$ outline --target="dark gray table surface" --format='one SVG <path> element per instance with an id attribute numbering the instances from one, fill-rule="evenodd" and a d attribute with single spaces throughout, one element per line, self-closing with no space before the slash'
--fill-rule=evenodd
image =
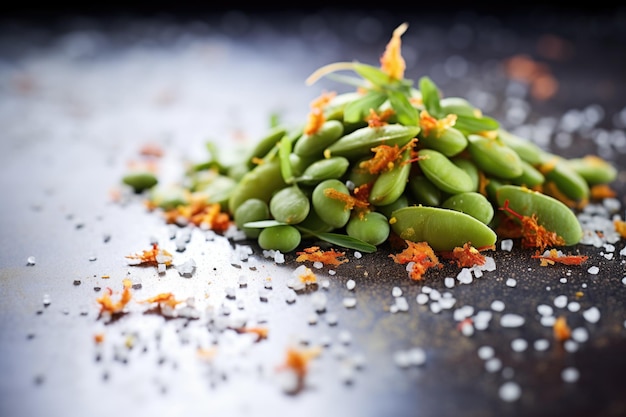
<path id="1" fill-rule="evenodd" d="M 323 284 L 288 301 L 287 283 L 298 264 L 290 253 L 283 265 L 265 257 L 253 242 L 234 241 L 192 228 L 185 250 L 177 252 L 175 232 L 155 213 L 147 211 L 138 195 L 116 202 L 110 196 L 144 144 L 159 144 L 166 152 L 159 164 L 163 178 L 174 181 L 181 177 L 185 161 L 203 161 L 206 140 L 218 141 L 223 157 L 234 156 L 264 135 L 274 112 L 288 122 L 301 123 L 314 96 L 339 87 L 328 80 L 306 87 L 304 81 L 316 68 L 331 62 L 357 60 L 376 65 L 393 29 L 403 21 L 410 22 L 402 43 L 409 79 L 429 74 L 446 95 L 467 97 L 504 123 L 545 148 L 570 158 L 594 153 L 609 159 L 621 172 L 612 187 L 617 191 L 615 215 L 624 218 L 626 198 L 626 13 L 617 9 L 609 13 L 541 13 L 489 15 L 469 12 L 429 15 L 366 11 L 269 14 L 238 12 L 191 15 L 71 17 L 49 21 L 4 20 L 0 29 L 0 191 L 0 416 L 226 415 L 483 416 L 626 416 L 626 269 L 625 240 L 601 246 L 579 244 L 569 250 L 590 256 L 584 266 L 542 266 L 516 243 L 512 251 L 494 250 L 495 269 L 469 283 L 445 287 L 444 277 L 455 277 L 459 270 L 448 265 L 442 271 L 429 271 L 422 282 L 410 281 L 403 266 L 392 263 L 388 247 L 359 257 L 347 250 L 348 264 L 314 270 Z M 118 294 L 126 277 L 132 280 L 135 302 L 168 291 L 196 306 L 198 318 L 166 318 L 132 301 L 126 314 L 111 323 L 99 317 L 97 299 L 109 288 Z M 295 396 L 283 392 L 280 371 L 288 345 L 323 346 L 321 356 L 311 361 L 305 389 Z M 502 66 L 514 56 L 528 56 L 559 84 L 555 95 L 543 101 L 532 96 L 530 84 L 507 77 Z M 152 240 L 173 253 L 176 266 L 193 259 L 197 267 L 191 276 L 128 265 L 125 256 L 149 248 Z M 542 304 L 566 317 L 576 336 L 564 345 L 554 340 L 551 326 L 540 321 Z M 488 326 L 468 336 L 459 331 L 459 313 L 492 315 Z M 455 305 L 438 312 L 436 299 L 422 306 L 415 299 L 430 288 L 455 299 Z M 269 328 L 268 338 L 257 342 L 228 328 L 242 322 Z M 413 348 L 425 352 L 425 363 L 402 366 L 398 359 Z M 526 324 L 518 328 L 503 328 L 499 318 L 508 313 L 523 316 Z M 499 389 L 509 382 L 522 389 L 516 401 L 502 400 Z M 409 310 L 393 312 L 393 287 L 401 288 Z M 253 252 L 247 261 L 236 260 L 236 248 L 249 246 Z M 315 302 L 320 293 L 328 298 L 325 312 L 315 312 Z M 493 348 L 492 361 L 478 355 L 484 346 Z M 269 278 L 272 284 L 267 301 L 259 296 Z M 586 318 L 595 308 L 601 315 L 596 323 Z M 355 297 L 356 307 L 344 307 L 345 297 Z M 579 378 L 569 382 L 562 372 L 576 372 Z M 210 358 L 199 357 L 198 348 L 213 352 Z M 96 334 L 105 334 L 100 346 L 93 341 Z M 536 341 L 547 341 L 547 349 L 536 348 Z M 357 284 L 352 291 L 345 286 L 350 278 Z M 521 352 L 513 346 L 524 342 L 529 346 Z"/>

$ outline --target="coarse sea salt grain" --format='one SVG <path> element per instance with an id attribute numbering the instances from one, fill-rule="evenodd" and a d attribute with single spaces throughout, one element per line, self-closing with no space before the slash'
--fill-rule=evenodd
<path id="1" fill-rule="evenodd" d="M 593 306 L 583 312 L 583 317 L 590 323 L 597 323 L 599 320 L 601 316 L 600 310 L 597 307 Z"/>
<path id="2" fill-rule="evenodd" d="M 567 298 L 568 297 L 564 295 L 560 295 L 554 298 L 554 305 L 558 308 L 564 308 L 566 307 L 568 302 Z"/>
<path id="3" fill-rule="evenodd" d="M 398 297 L 402 295 L 402 289 L 396 286 L 392 288 L 392 296 L 394 297 Z"/>
<path id="4" fill-rule="evenodd" d="M 507 381 L 501 385 L 498 392 L 500 398 L 504 401 L 508 402 L 512 402 L 516 401 L 521 397 L 522 393 L 521 387 L 516 382 L 512 381 Z"/>
<path id="5" fill-rule="evenodd" d="M 568 367 L 564 369 L 563 369 L 561 373 L 561 377 L 564 382 L 571 383 L 577 382 L 580 376 L 580 373 L 578 369 L 573 367 Z"/>
<path id="6" fill-rule="evenodd" d="M 595 275 L 599 273 L 599 267 L 595 266 L 592 266 L 586 271 L 590 274 Z"/>
<path id="7" fill-rule="evenodd" d="M 356 287 L 356 283 L 353 279 L 349 279 L 346 283 L 346 288 L 351 291 L 352 290 Z"/>
<path id="8" fill-rule="evenodd" d="M 505 239 L 501 241 L 501 250 L 507 251 L 509 252 L 511 251 L 513 247 L 513 243 L 514 243 L 512 239 Z"/>
<path id="9" fill-rule="evenodd" d="M 573 340 L 579 343 L 584 343 L 588 341 L 589 337 L 589 333 L 587 329 L 582 327 L 578 327 L 574 329 L 573 329 L 571 333 L 571 336 Z"/>
<path id="10" fill-rule="evenodd" d="M 517 314 L 509 313 L 503 315 L 500 319 L 500 326 L 507 328 L 514 328 L 523 326 L 525 322 L 525 318 Z"/>
<path id="11" fill-rule="evenodd" d="M 545 327 L 553 327 L 556 322 L 556 318 L 553 316 L 542 316 L 540 319 L 540 323 Z"/>
<path id="12" fill-rule="evenodd" d="M 498 358 L 496 356 L 485 361 L 485 370 L 490 373 L 494 373 L 497 372 L 502 369 L 502 361 Z"/>
<path id="13" fill-rule="evenodd" d="M 579 311 L 581 307 L 580 303 L 576 302 L 577 301 L 573 301 L 568 303 L 567 308 L 570 312 L 577 312 Z"/>
<path id="14" fill-rule="evenodd" d="M 502 312 L 505 308 L 505 303 L 499 300 L 494 300 L 491 304 L 490 306 L 493 311 Z"/>
<path id="15" fill-rule="evenodd" d="M 495 354 L 495 349 L 491 346 L 485 345 L 478 348 L 477 353 L 480 359 L 485 360 L 487 360 L 493 358 Z"/>
<path id="16" fill-rule="evenodd" d="M 528 342 L 525 339 L 517 338 L 511 341 L 511 347 L 513 351 L 518 352 L 522 352 L 526 350 L 528 346 Z"/>
<path id="17" fill-rule="evenodd" d="M 455 279 L 451 277 L 448 277 L 444 278 L 444 285 L 448 288 L 453 288 L 455 285 Z"/>
<path id="18" fill-rule="evenodd" d="M 357 302 L 356 298 L 352 297 L 345 297 L 343 300 L 343 304 L 345 308 L 353 308 L 356 306 Z"/>
<path id="19" fill-rule="evenodd" d="M 424 305 L 428 303 L 429 301 L 429 297 L 428 295 L 424 293 L 421 293 L 416 296 L 416 302 L 421 305 Z"/>
<path id="20" fill-rule="evenodd" d="M 553 308 L 550 306 L 545 304 L 541 304 L 537 306 L 537 312 L 542 316 L 549 316 L 553 315 Z"/>
<path id="21" fill-rule="evenodd" d="M 549 348 L 550 342 L 546 339 L 537 339 L 533 344 L 535 350 L 538 351 L 545 351 Z"/>
<path id="22" fill-rule="evenodd" d="M 516 287 L 517 283 L 517 281 L 516 280 L 512 278 L 508 278 L 506 281 L 506 285 L 509 287 Z"/>

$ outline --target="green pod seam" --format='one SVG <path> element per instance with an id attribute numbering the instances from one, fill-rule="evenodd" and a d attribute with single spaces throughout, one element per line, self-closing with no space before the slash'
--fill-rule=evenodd
<path id="1" fill-rule="evenodd" d="M 305 169 L 301 176 L 295 179 L 296 183 L 301 183 L 305 185 L 315 185 L 326 179 L 340 179 L 347 171 L 350 164 L 349 160 L 344 157 L 337 156 L 329 158 L 321 159 L 314 162 Z"/>
<path id="2" fill-rule="evenodd" d="M 390 225 L 393 232 L 397 234 L 400 238 L 414 242 L 426 242 L 436 251 L 450 251 L 467 243 L 477 248 L 489 247 L 495 244 L 497 238 L 496 234 L 490 227 L 473 217 L 460 211 L 437 207 L 411 206 L 394 211 L 390 220 Z"/>
<path id="3" fill-rule="evenodd" d="M 468 138 L 460 131 L 452 126 L 442 131 L 439 135 L 434 131 L 429 133 L 429 135 L 424 135 L 422 130 L 418 136 L 419 143 L 422 147 L 436 150 L 449 157 L 455 156 L 462 152 L 468 146 Z"/>
<path id="4" fill-rule="evenodd" d="M 532 165 L 538 164 L 541 160 L 542 149 L 538 145 L 512 133 L 500 127 L 497 132 L 498 138 L 506 145 L 515 151 L 521 159 Z"/>
<path id="5" fill-rule="evenodd" d="M 543 155 L 543 159 L 538 169 L 543 173 L 547 182 L 552 182 L 564 196 L 577 202 L 584 201 L 589 198 L 590 189 L 588 184 L 583 177 L 570 167 L 564 158 L 546 152 Z"/>
<path id="6" fill-rule="evenodd" d="M 418 163 L 420 168 L 423 173 L 433 184 L 446 193 L 455 194 L 474 190 L 474 183 L 467 173 L 456 165 L 447 157 L 438 151 L 431 149 L 422 149 L 418 151 Z"/>
<path id="7" fill-rule="evenodd" d="M 529 163 L 522 159 L 521 162 L 523 170 L 522 174 L 520 176 L 510 179 L 511 183 L 518 185 L 525 186 L 529 188 L 532 188 L 540 186 L 545 182 L 545 176 L 539 170 Z"/>
<path id="8" fill-rule="evenodd" d="M 325 148 L 329 146 L 341 137 L 344 132 L 343 124 L 337 120 L 327 120 L 316 133 L 308 134 L 303 134 L 296 142 L 293 149 L 293 152 L 298 155 L 303 157 L 319 155 L 321 157 Z"/>
<path id="9" fill-rule="evenodd" d="M 566 161 L 568 166 L 586 180 L 589 185 L 606 184 L 610 183 L 616 179 L 618 173 L 616 168 L 607 161 L 595 155 L 588 155 L 581 158 L 574 158 Z"/>
<path id="10" fill-rule="evenodd" d="M 473 188 L 472 191 L 478 191 L 480 186 L 480 172 L 478 168 L 474 162 L 470 159 L 463 156 L 454 156 L 456 157 L 450 158 L 452 162 L 468 174 L 472 180 L 473 184 Z"/>
<path id="11" fill-rule="evenodd" d="M 395 163 L 394 167 L 386 171 L 382 172 L 374 182 L 370 191 L 368 199 L 369 203 L 373 205 L 387 205 L 393 203 L 405 191 L 411 169 L 411 164 L 409 160 L 412 151 L 410 148 L 403 151 L 401 160 Z"/>
<path id="12" fill-rule="evenodd" d="M 467 192 L 453 195 L 446 199 L 441 205 L 441 207 L 460 211 L 473 217 L 485 224 L 489 224 L 492 220 L 494 216 L 494 211 L 493 204 L 483 195 L 477 192 Z"/>
<path id="13" fill-rule="evenodd" d="M 275 158 L 257 166 L 243 176 L 231 194 L 228 203 L 229 212 L 233 214 L 239 205 L 249 198 L 259 198 L 268 202 L 273 194 L 287 185 L 282 176 L 279 159 Z"/>
<path id="14" fill-rule="evenodd" d="M 416 137 L 420 130 L 418 126 L 406 126 L 398 124 L 388 124 L 377 127 L 372 127 L 366 126 L 342 137 L 324 151 L 324 156 L 328 157 L 333 156 L 343 156 L 352 160 L 367 156 L 372 153 L 372 148 L 380 145 L 399 146 L 403 146 Z"/>
<path id="15" fill-rule="evenodd" d="M 506 145 L 501 140 L 488 138 L 480 135 L 471 134 L 468 137 L 469 142 L 468 149 L 473 160 L 479 168 L 486 173 L 498 177 L 506 179 L 514 178 L 522 175 L 523 169 L 520 158 L 516 151 Z"/>
<path id="16" fill-rule="evenodd" d="M 534 215 L 539 225 L 563 238 L 566 246 L 573 245 L 579 243 L 583 235 L 582 228 L 574 212 L 562 202 L 554 198 L 539 192 L 531 190 L 527 188 L 514 185 L 501 185 L 496 192 L 497 203 L 499 207 L 504 207 L 505 202 L 511 210 L 521 215 L 530 217 Z"/>
<path id="17" fill-rule="evenodd" d="M 254 159 L 263 159 L 267 155 L 269 151 L 273 149 L 276 145 L 287 133 L 287 129 L 281 125 L 276 127 L 272 128 L 268 134 L 256 143 L 249 156 L 246 160 L 249 169 L 253 169 L 255 165 Z"/>

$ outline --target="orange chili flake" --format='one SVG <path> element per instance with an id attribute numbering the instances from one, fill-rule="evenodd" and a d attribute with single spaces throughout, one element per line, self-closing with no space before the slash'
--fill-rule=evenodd
<path id="1" fill-rule="evenodd" d="M 234 329 L 239 333 L 249 333 L 253 334 L 257 336 L 257 342 L 264 339 L 267 339 L 269 331 L 270 330 L 266 327 L 243 327 L 239 328 Z"/>
<path id="2" fill-rule="evenodd" d="M 361 200 L 351 195 L 346 194 L 332 188 L 328 188 L 324 190 L 324 194 L 326 197 L 345 202 L 344 210 L 351 210 L 356 207 L 361 208 L 365 208 L 369 207 L 369 202 Z"/>
<path id="3" fill-rule="evenodd" d="M 173 293 L 170 292 L 166 293 L 162 293 L 139 302 L 142 303 L 152 304 L 156 303 L 160 305 L 166 305 L 169 307 L 173 308 L 177 305 L 183 302 L 176 299 Z"/>
<path id="4" fill-rule="evenodd" d="M 395 263 L 402 264 L 407 264 L 413 262 L 413 266 L 409 274 L 412 280 L 418 281 L 422 279 L 424 273 L 429 269 L 436 266 L 440 268 L 442 267 L 437 256 L 427 242 L 414 242 L 405 240 L 407 246 L 403 251 L 398 254 L 390 254 L 389 256 L 393 259 Z"/>
<path id="5" fill-rule="evenodd" d="M 521 230 L 522 246 L 529 248 L 534 247 L 542 250 L 549 246 L 560 246 L 564 245 L 564 239 L 556 234 L 555 232 L 549 231 L 543 226 L 538 224 L 536 215 L 528 216 L 521 215 L 510 208 L 508 199 L 506 200 L 503 207 L 501 209 L 518 219 L 521 223 Z"/>
<path id="6" fill-rule="evenodd" d="M 615 229 L 620 235 L 621 237 L 626 239 L 626 221 L 618 220 L 620 219 L 615 219 L 613 222 Z"/>
<path id="7" fill-rule="evenodd" d="M 471 245 L 471 243 L 467 242 L 461 247 L 456 247 L 450 252 L 445 252 L 441 255 L 456 262 L 459 267 L 471 267 L 477 265 L 484 265 L 486 261 L 485 256 L 476 248 Z M 495 246 L 490 246 L 485 248 L 481 248 L 481 250 L 495 249 Z"/>
<path id="8" fill-rule="evenodd" d="M 380 145 L 371 149 L 375 154 L 371 159 L 363 161 L 359 164 L 359 168 L 366 169 L 372 174 L 378 174 L 384 171 L 390 170 L 395 166 L 396 162 L 402 158 L 402 154 L 408 149 L 412 148 L 418 140 L 415 138 L 400 148 L 397 144 L 393 146 L 385 145 Z"/>
<path id="9" fill-rule="evenodd" d="M 553 330 L 554 336 L 557 341 L 565 341 L 571 337 L 571 330 L 564 316 L 559 316 L 556 320 L 553 326 Z"/>
<path id="10" fill-rule="evenodd" d="M 172 224 L 178 223 L 182 217 L 195 226 L 205 226 L 217 232 L 224 232 L 230 226 L 231 220 L 230 216 L 226 213 L 222 211 L 222 206 L 218 203 L 209 203 L 205 195 L 196 195 L 191 197 L 191 201 L 189 204 L 180 206 L 164 212 L 164 216 L 167 223 Z"/>
<path id="11" fill-rule="evenodd" d="M 157 243 L 154 243 L 152 249 L 144 251 L 140 253 L 126 256 L 127 259 L 132 260 L 132 265 L 157 265 L 160 263 L 164 264 L 168 266 L 172 264 L 173 255 L 164 249 L 160 249 Z"/>
<path id="12" fill-rule="evenodd" d="M 310 111 L 308 117 L 307 123 L 305 127 L 303 132 L 308 135 L 316 133 L 321 127 L 325 123 L 324 109 L 331 100 L 336 96 L 336 92 L 324 92 L 317 98 L 312 101 L 310 105 Z"/>
<path id="13" fill-rule="evenodd" d="M 304 267 L 302 273 L 299 273 L 297 277 L 303 284 L 308 285 L 317 283 L 317 277 L 313 271 L 309 268 L 308 267 Z"/>
<path id="14" fill-rule="evenodd" d="M 607 184 L 597 184 L 590 187 L 590 198 L 597 200 L 601 200 L 607 198 L 612 198 L 616 197 L 616 192 Z"/>
<path id="15" fill-rule="evenodd" d="M 132 294 L 130 290 L 132 283 L 129 279 L 123 279 L 123 291 L 118 301 L 114 302 L 111 297 L 113 291 L 109 288 L 105 291 L 103 295 L 96 300 L 101 306 L 100 314 L 107 312 L 113 314 L 121 313 L 125 307 L 132 298 Z"/>
<path id="16" fill-rule="evenodd" d="M 325 251 L 321 250 L 318 246 L 311 246 L 313 247 L 306 248 L 302 251 L 297 253 L 298 257 L 296 259 L 297 262 L 302 262 L 306 261 L 315 262 L 320 262 L 326 265 L 330 265 L 337 266 L 344 263 L 348 262 L 348 259 L 338 259 L 345 256 L 345 252 L 338 252 L 331 248 L 330 250 Z"/>
<path id="17" fill-rule="evenodd" d="M 94 341 L 96 344 L 100 344 L 104 342 L 105 337 L 104 333 L 96 333 L 94 336 Z"/>
<path id="18" fill-rule="evenodd" d="M 404 74 L 406 67 L 405 61 L 401 54 L 401 36 L 405 33 L 408 28 L 408 23 L 403 23 L 394 30 L 391 40 L 389 41 L 383 54 L 380 59 L 381 69 L 384 72 L 391 78 L 397 80 L 401 80 L 404 78 Z"/>
<path id="19" fill-rule="evenodd" d="M 425 136 L 429 136 L 434 132 L 435 137 L 439 137 L 446 129 L 455 125 L 457 118 L 457 114 L 449 114 L 442 119 L 438 119 L 431 115 L 425 110 L 421 110 L 419 117 L 419 125 L 424 135 Z"/>
<path id="20" fill-rule="evenodd" d="M 309 362 L 321 354 L 321 348 L 319 347 L 308 348 L 308 349 L 303 348 L 289 347 L 286 352 L 285 361 L 277 367 L 277 371 L 291 370 L 296 374 L 298 381 L 298 386 L 296 387 L 296 391 L 300 391 L 304 386 L 305 379 L 308 371 Z"/>
<path id="21" fill-rule="evenodd" d="M 565 255 L 561 252 L 555 249 L 551 249 L 547 254 L 541 254 L 537 252 L 532 258 L 541 260 L 540 266 L 554 265 L 555 263 L 559 263 L 567 265 L 580 265 L 585 262 L 588 258 L 588 256 L 582 255 Z"/>
<path id="22" fill-rule="evenodd" d="M 386 109 L 380 113 L 376 112 L 374 109 L 370 109 L 369 114 L 365 119 L 369 127 L 379 127 L 383 126 L 387 124 L 389 119 L 395 112 L 393 109 L 389 108 L 390 109 Z"/>

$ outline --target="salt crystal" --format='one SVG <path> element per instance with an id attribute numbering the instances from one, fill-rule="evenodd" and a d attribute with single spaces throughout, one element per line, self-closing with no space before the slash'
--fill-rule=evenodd
<path id="1" fill-rule="evenodd" d="M 517 281 L 516 280 L 512 278 L 508 278 L 506 281 L 506 285 L 509 287 L 516 287 L 517 283 Z"/>
<path id="2" fill-rule="evenodd" d="M 567 307 L 570 312 L 577 312 L 579 311 L 581 307 L 580 303 L 573 301 L 569 303 Z"/>
<path id="3" fill-rule="evenodd" d="M 390 313 L 394 314 L 398 312 L 398 306 L 395 304 L 394 304 L 389 307 L 389 309 Z"/>
<path id="4" fill-rule="evenodd" d="M 331 269 L 332 270 L 328 270 L 328 274 L 333 276 L 336 275 L 336 271 Z"/>
<path id="5" fill-rule="evenodd" d="M 563 346 L 566 351 L 572 353 L 578 351 L 579 345 L 576 341 L 569 339 L 564 342 Z"/>
<path id="6" fill-rule="evenodd" d="M 240 287 L 246 287 L 247 285 L 247 277 L 244 275 L 240 275 L 238 278 L 238 283 Z"/>
<path id="7" fill-rule="evenodd" d="M 285 295 L 285 301 L 290 304 L 295 302 L 296 300 L 297 295 L 295 291 L 291 289 L 288 289 Z"/>
<path id="8" fill-rule="evenodd" d="M 393 356 L 393 360 L 396 365 L 397 366 L 401 368 L 406 368 L 410 366 L 410 358 L 407 351 L 401 350 L 400 350 L 395 352 Z"/>
<path id="9" fill-rule="evenodd" d="M 363 257 L 362 256 L 361 252 L 357 251 L 355 251 L 354 254 L 355 259 L 359 259 Z"/>
<path id="10" fill-rule="evenodd" d="M 398 297 L 402 295 L 402 289 L 396 286 L 392 288 L 392 296 L 394 297 Z"/>
<path id="11" fill-rule="evenodd" d="M 513 243 L 514 243 L 512 239 L 505 239 L 501 241 L 501 250 L 507 251 L 509 252 L 511 251 L 513 247 Z"/>
<path id="12" fill-rule="evenodd" d="M 441 294 L 438 290 L 434 289 L 430 292 L 429 298 L 430 297 L 431 300 L 436 301 L 440 300 L 441 298 Z"/>
<path id="13" fill-rule="evenodd" d="M 481 309 L 474 317 L 474 326 L 476 330 L 486 330 L 492 318 L 492 314 L 490 311 L 482 310 Z"/>
<path id="14" fill-rule="evenodd" d="M 34 266 L 36 263 L 36 258 L 33 256 L 29 256 L 27 259 L 27 265 L 30 266 Z"/>
<path id="15" fill-rule="evenodd" d="M 461 326 L 461 332 L 464 336 L 469 337 L 473 336 L 475 330 L 473 324 L 470 322 L 463 322 Z"/>
<path id="16" fill-rule="evenodd" d="M 512 381 L 508 381 L 501 385 L 498 392 L 500 397 L 503 401 L 509 402 L 513 402 L 518 400 L 521 396 L 522 392 L 521 387 L 516 383 Z"/>
<path id="17" fill-rule="evenodd" d="M 442 308 L 447 310 L 452 308 L 455 304 L 456 303 L 456 299 L 451 297 L 445 297 L 441 299 L 440 298 L 439 303 Z"/>
<path id="18" fill-rule="evenodd" d="M 350 344 L 352 340 L 352 336 L 350 332 L 346 330 L 341 330 L 343 331 L 339 332 L 338 337 L 339 342 L 345 345 L 346 345 Z"/>
<path id="19" fill-rule="evenodd" d="M 316 269 L 320 269 L 323 268 L 324 264 L 321 262 L 317 261 L 313 263 L 313 267 Z"/>
<path id="20" fill-rule="evenodd" d="M 622 283 L 622 284 L 626 285 L 626 276 L 624 277 L 623 277 L 621 281 Z"/>
<path id="21" fill-rule="evenodd" d="M 499 371 L 502 367 L 502 363 L 500 359 L 495 357 L 488 359 L 485 363 L 485 368 L 487 372 L 492 373 Z"/>
<path id="22" fill-rule="evenodd" d="M 595 266 L 592 266 L 586 271 L 590 274 L 595 275 L 599 273 L 599 267 Z"/>
<path id="23" fill-rule="evenodd" d="M 542 316 L 540 319 L 540 323 L 545 327 L 553 327 L 556 322 L 556 318 L 553 316 Z"/>
<path id="24" fill-rule="evenodd" d="M 426 361 L 426 354 L 425 352 L 422 348 L 418 347 L 414 347 L 410 349 L 409 349 L 407 353 L 409 364 L 415 366 L 419 366 L 423 365 Z"/>
<path id="25" fill-rule="evenodd" d="M 505 308 L 505 303 L 499 300 L 494 300 L 491 304 L 491 308 L 493 311 L 502 312 Z"/>
<path id="26" fill-rule="evenodd" d="M 537 306 L 537 312 L 542 316 L 549 316 L 553 315 L 553 310 L 551 306 L 545 304 L 541 304 Z"/>
<path id="27" fill-rule="evenodd" d="M 567 283 L 567 278 L 564 277 L 559 279 L 560 283 L 565 284 Z"/>
<path id="28" fill-rule="evenodd" d="M 546 351 L 549 347 L 549 341 L 546 339 L 539 339 L 535 341 L 533 345 L 535 350 L 538 351 Z"/>
<path id="29" fill-rule="evenodd" d="M 430 304 L 430 308 L 431 312 L 435 313 L 436 314 L 440 312 L 441 312 L 442 309 L 440 304 L 438 302 L 434 302 Z"/>
<path id="30" fill-rule="evenodd" d="M 561 377 L 564 382 L 571 383 L 577 382 L 580 376 L 580 373 L 578 369 L 573 367 L 566 367 L 561 373 Z"/>
<path id="31" fill-rule="evenodd" d="M 337 324 L 338 323 L 338 319 L 337 315 L 333 314 L 327 314 L 326 317 L 326 321 L 328 325 L 333 326 Z"/>
<path id="32" fill-rule="evenodd" d="M 583 317 L 590 323 L 596 323 L 599 321 L 601 314 L 598 308 L 594 306 L 583 312 Z"/>
<path id="33" fill-rule="evenodd" d="M 259 299 L 262 301 L 268 301 L 269 297 L 269 292 L 267 289 L 263 288 L 262 288 L 258 290 Z"/>
<path id="34" fill-rule="evenodd" d="M 473 281 L 473 277 L 469 268 L 462 268 L 458 274 L 457 274 L 456 278 L 460 283 L 465 284 L 469 284 Z"/>
<path id="35" fill-rule="evenodd" d="M 511 341 L 511 348 L 516 352 L 522 352 L 526 350 L 528 346 L 528 342 L 524 339 L 518 338 Z"/>
<path id="36" fill-rule="evenodd" d="M 318 315 L 314 313 L 313 313 L 308 316 L 308 324 L 313 325 L 317 324 L 318 319 Z"/>
<path id="37" fill-rule="evenodd" d="M 225 288 L 225 293 L 227 298 L 231 299 L 235 299 L 236 297 L 236 292 L 234 287 L 230 287 L 230 286 Z"/>
<path id="38" fill-rule="evenodd" d="M 572 330 L 571 335 L 572 339 L 578 343 L 582 343 L 586 342 L 589 338 L 589 335 L 588 330 L 582 327 L 579 327 Z"/>
<path id="39" fill-rule="evenodd" d="M 44 294 L 42 300 L 44 306 L 47 307 L 51 304 L 51 298 L 49 294 Z"/>
<path id="40" fill-rule="evenodd" d="M 345 297 L 343 300 L 343 304 L 345 308 L 353 308 L 355 307 L 357 302 L 356 298 L 352 297 Z"/>
<path id="41" fill-rule="evenodd" d="M 481 346 L 477 351 L 479 358 L 483 360 L 487 360 L 493 358 L 495 354 L 495 351 L 493 347 L 485 345 L 486 346 Z"/>
<path id="42" fill-rule="evenodd" d="M 395 300 L 395 304 L 399 312 L 400 311 L 405 312 L 409 310 L 409 305 L 407 299 L 404 297 L 397 297 Z"/>
<path id="43" fill-rule="evenodd" d="M 525 319 L 523 316 L 515 314 L 509 313 L 510 314 L 505 314 L 501 317 L 500 321 L 500 325 L 503 327 L 510 328 L 519 327 L 525 324 Z"/>
<path id="44" fill-rule="evenodd" d="M 163 263 L 159 263 L 157 266 L 157 271 L 159 275 L 165 274 L 167 266 Z"/>
<path id="45" fill-rule="evenodd" d="M 416 296 L 416 302 L 421 305 L 424 305 L 429 302 L 429 297 L 427 294 L 421 293 Z"/>
<path id="46" fill-rule="evenodd" d="M 560 295 L 554 298 L 554 305 L 558 308 L 564 308 L 566 307 L 568 302 L 567 298 L 568 297 L 564 295 Z"/>
<path id="47" fill-rule="evenodd" d="M 455 284 L 455 279 L 451 277 L 446 277 L 444 280 L 444 285 L 448 288 L 453 288 Z"/>
<path id="48" fill-rule="evenodd" d="M 353 290 L 355 288 L 356 284 L 356 282 L 352 279 L 351 279 L 346 282 L 346 286 L 348 290 Z"/>
<path id="49" fill-rule="evenodd" d="M 311 302 L 315 311 L 320 312 L 321 312 L 325 311 L 327 304 L 327 297 L 325 293 L 321 292 L 315 292 L 311 297 Z"/>

